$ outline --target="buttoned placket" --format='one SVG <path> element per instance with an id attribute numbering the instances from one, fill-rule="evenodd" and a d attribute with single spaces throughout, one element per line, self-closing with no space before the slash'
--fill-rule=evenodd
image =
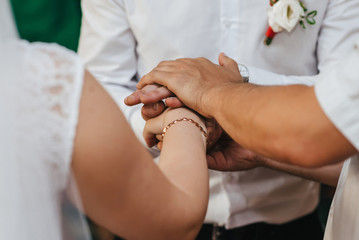
<path id="1" fill-rule="evenodd" d="M 221 13 L 220 11 L 221 33 L 221 40 L 220 45 L 221 51 L 233 56 L 238 48 L 239 41 L 237 41 L 235 35 L 233 35 L 234 31 L 236 26 L 237 28 L 239 23 L 240 7 L 240 0 L 220 0 L 220 5 Z"/>
<path id="2" fill-rule="evenodd" d="M 217 224 L 213 224 L 212 235 L 212 240 L 222 240 L 223 238 L 221 230 L 223 227 Z"/>
<path id="3" fill-rule="evenodd" d="M 240 8 L 240 0 L 220 0 L 220 11 L 221 33 L 220 50 L 225 53 L 230 57 L 234 57 L 238 56 L 238 52 L 240 41 L 237 41 L 236 28 L 239 24 Z M 228 208 L 229 214 L 227 219 L 226 224 L 228 224 L 230 220 L 231 212 L 233 201 L 230 197 L 228 193 L 229 190 L 228 187 L 235 179 L 231 173 L 223 173 L 222 182 L 224 193 L 228 200 Z M 222 239 L 223 235 L 220 231 L 220 227 L 218 224 L 213 226 L 212 240 L 218 240 Z M 242 197 L 235 201 L 243 202 Z"/>

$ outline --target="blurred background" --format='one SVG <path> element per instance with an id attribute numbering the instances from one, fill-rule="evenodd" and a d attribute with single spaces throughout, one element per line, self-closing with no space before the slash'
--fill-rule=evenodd
<path id="1" fill-rule="evenodd" d="M 37 41 L 53 43 L 57 43 L 75 51 L 77 50 L 81 23 L 81 13 L 80 0 L 33 0 L 29 1 L 23 0 L 11 0 L 15 18 L 20 36 L 22 38 L 32 42 Z"/>

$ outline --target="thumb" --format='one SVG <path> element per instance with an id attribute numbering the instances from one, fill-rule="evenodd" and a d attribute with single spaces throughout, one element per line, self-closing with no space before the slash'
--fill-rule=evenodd
<path id="1" fill-rule="evenodd" d="M 208 168 L 213 170 L 222 171 L 226 171 L 227 167 L 226 169 L 227 164 L 226 159 L 222 151 L 213 151 L 209 153 L 208 153 L 206 157 L 207 161 Z"/>
<path id="2" fill-rule="evenodd" d="M 233 71 L 235 71 L 239 72 L 239 70 L 237 62 L 231 58 L 229 58 L 224 52 L 220 53 L 218 58 L 219 64 L 220 65 L 229 69 Z"/>

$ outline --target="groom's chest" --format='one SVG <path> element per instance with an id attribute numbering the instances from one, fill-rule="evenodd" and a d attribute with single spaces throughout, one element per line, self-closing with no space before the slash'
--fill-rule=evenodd
<path id="1" fill-rule="evenodd" d="M 317 10 L 316 24 L 303 29 L 298 24 L 291 33 L 283 32 L 277 35 L 270 47 L 263 44 L 268 26 L 267 10 L 269 6 L 269 0 L 150 0 L 125 0 L 129 23 L 138 45 L 138 54 L 158 54 L 159 58 L 166 59 L 184 57 L 206 57 L 213 61 L 217 60 L 218 52 L 223 51 L 232 56 L 239 57 L 243 62 L 256 63 L 273 61 L 284 56 L 310 56 L 314 64 L 315 59 L 314 54 L 319 33 L 329 0 L 302 0 L 309 10 Z"/>

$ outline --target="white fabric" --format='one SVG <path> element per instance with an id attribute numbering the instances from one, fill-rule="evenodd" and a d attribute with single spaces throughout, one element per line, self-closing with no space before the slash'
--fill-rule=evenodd
<path id="1" fill-rule="evenodd" d="M 312 85 L 319 72 L 324 74 L 351 46 L 353 39 L 359 35 L 358 25 L 359 19 L 359 0 L 303 0 L 309 10 L 317 10 L 316 24 L 303 29 L 298 25 L 291 33 L 284 32 L 277 34 L 269 48 L 263 44 L 267 27 L 267 9 L 270 0 L 233 1 L 217 0 L 82 0 L 83 20 L 79 52 L 87 67 L 107 88 L 125 114 L 138 137 L 142 139 L 143 122 L 139 107 L 126 107 L 122 100 L 133 91 L 139 78 L 148 72 L 161 61 L 185 57 L 205 57 L 217 63 L 218 54 L 222 51 L 248 66 L 251 82 L 268 85 L 301 83 Z M 282 223 L 294 219 L 312 211 L 318 203 L 318 184 L 265 168 L 258 168 L 253 170 L 236 173 L 223 173 L 211 171 L 211 183 L 210 198 L 206 221 L 224 224 L 230 228 L 261 221 L 273 223 Z"/>
<path id="2" fill-rule="evenodd" d="M 325 113 L 333 123 L 352 144 L 359 152 L 359 57 L 359 42 L 358 40 L 356 46 L 340 65 L 333 68 L 332 73 L 318 81 L 315 87 L 316 95 L 319 102 Z M 343 167 L 342 171 L 328 219 L 324 240 L 351 239 L 359 239 L 359 153 L 350 160 L 347 160 Z"/>
<path id="3" fill-rule="evenodd" d="M 0 43 L 1 43 L 7 40 L 16 39 L 18 36 L 13 19 L 11 12 L 11 9 L 10 4 L 8 0 L 1 0 L 0 5 L 1 6 L 0 11 L 0 27 L 1 31 L 0 36 Z"/>
<path id="4" fill-rule="evenodd" d="M 9 8 L 7 0 L 1 0 L 0 5 L 0 77 L 1 81 L 0 94 L 0 216 L 0 239 L 32 239 L 41 240 L 72 239 L 74 233 L 65 232 L 62 205 L 70 177 L 70 164 L 78 114 L 78 106 L 82 88 L 83 66 L 73 53 L 53 45 L 37 44 L 30 44 L 18 40 Z M 80 233 L 76 239 L 90 239 L 85 229 L 80 224 L 79 229 Z"/>

